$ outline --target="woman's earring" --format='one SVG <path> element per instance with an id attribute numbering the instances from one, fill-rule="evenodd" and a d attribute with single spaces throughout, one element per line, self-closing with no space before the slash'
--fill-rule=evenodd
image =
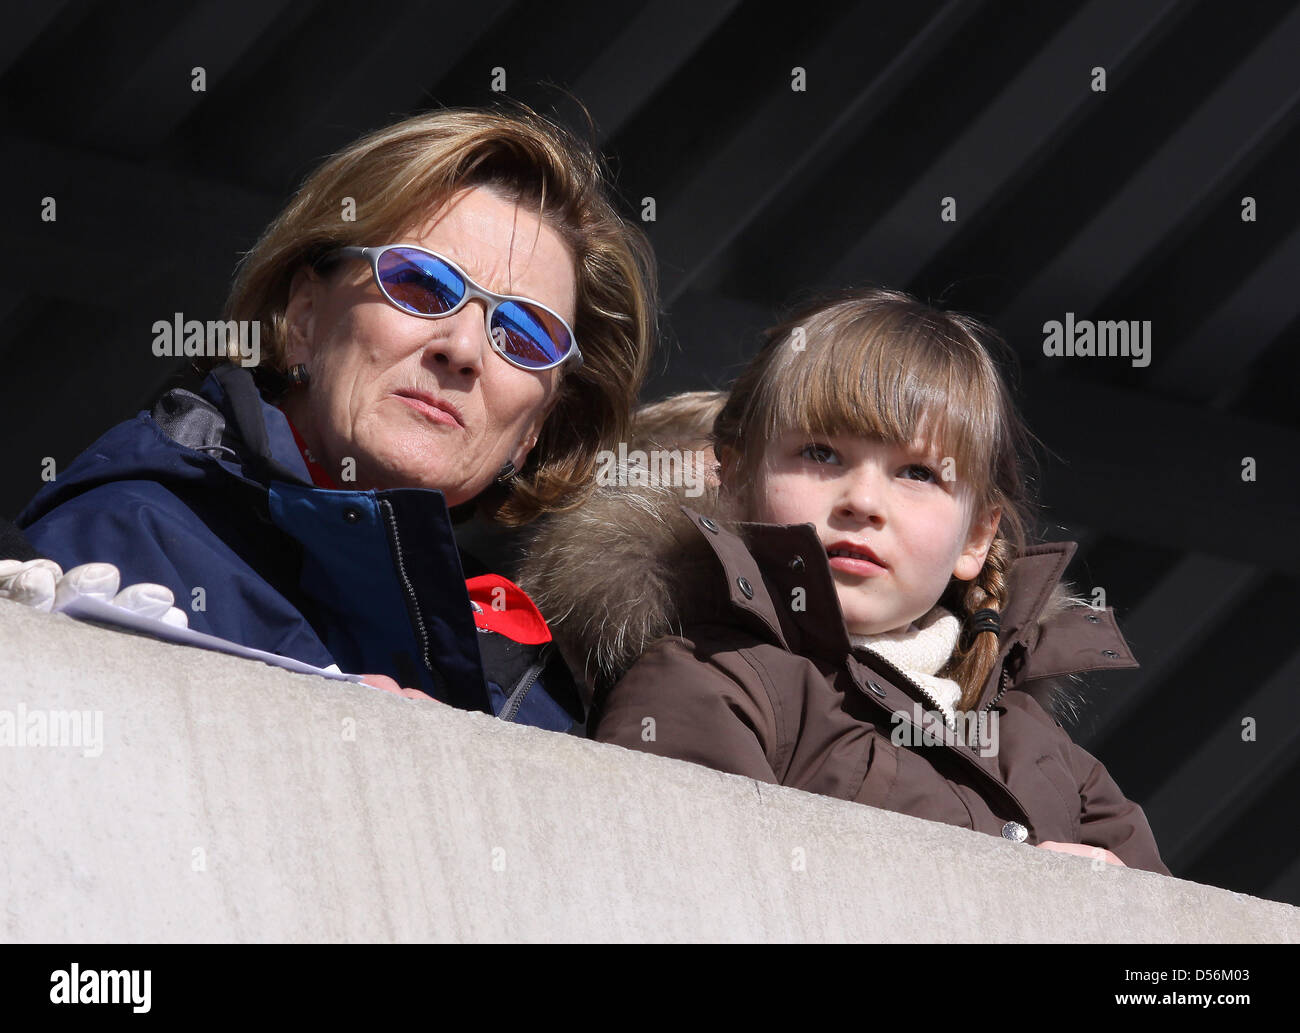
<path id="1" fill-rule="evenodd" d="M 504 484 L 511 480 L 515 475 L 517 471 L 513 462 L 508 459 L 501 468 L 496 478 L 497 483 Z"/>
<path id="2" fill-rule="evenodd" d="M 289 382 L 292 387 L 302 387 L 307 385 L 310 381 L 310 373 L 305 364 L 299 363 L 291 366 L 288 373 L 288 378 Z"/>

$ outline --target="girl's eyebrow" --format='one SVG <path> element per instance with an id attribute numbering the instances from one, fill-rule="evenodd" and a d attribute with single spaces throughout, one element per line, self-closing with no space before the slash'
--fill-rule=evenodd
<path id="1" fill-rule="evenodd" d="M 906 447 L 910 450 L 918 453 L 937 458 L 941 457 L 945 454 L 940 442 L 933 439 L 925 440 L 918 438 L 914 438 Z"/>
<path id="2" fill-rule="evenodd" d="M 887 444 L 892 447 L 932 462 L 939 462 L 947 455 L 938 443 L 915 438 L 910 442 L 887 442 L 880 438 L 849 430 L 830 431 L 826 430 L 807 430 L 793 426 L 782 432 L 781 437 L 805 443 L 820 441 L 834 442 L 838 445 L 853 441 L 865 441 L 875 444 Z"/>
<path id="3" fill-rule="evenodd" d="M 914 439 L 909 442 L 889 442 L 877 437 L 850 431 L 826 432 L 820 436 L 830 439 L 867 441 L 874 444 L 884 444 L 907 452 L 921 455 L 935 459 L 940 459 L 946 454 L 937 442 Z M 816 433 L 811 437 L 818 437 Z"/>

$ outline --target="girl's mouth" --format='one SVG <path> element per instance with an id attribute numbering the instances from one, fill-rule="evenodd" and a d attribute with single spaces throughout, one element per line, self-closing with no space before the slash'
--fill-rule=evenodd
<path id="1" fill-rule="evenodd" d="M 868 548 L 848 542 L 837 542 L 827 548 L 828 562 L 831 568 L 851 575 L 868 577 L 881 575 L 887 572 L 887 566 Z"/>

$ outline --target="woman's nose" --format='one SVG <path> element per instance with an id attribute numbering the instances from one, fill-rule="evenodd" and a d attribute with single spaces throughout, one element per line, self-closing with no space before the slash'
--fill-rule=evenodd
<path id="1" fill-rule="evenodd" d="M 485 356 L 485 349 L 492 347 L 487 337 L 484 304 L 477 300 L 472 300 L 453 315 L 437 321 L 437 331 L 427 348 L 440 363 L 446 363 L 450 371 L 476 377 L 481 373 Z"/>

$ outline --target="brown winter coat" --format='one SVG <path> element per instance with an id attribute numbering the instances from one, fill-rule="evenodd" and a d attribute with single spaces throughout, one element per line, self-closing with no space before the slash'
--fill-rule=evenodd
<path id="1" fill-rule="evenodd" d="M 1072 604 L 1060 578 L 1077 546 L 1069 541 L 1032 546 L 1013 564 L 1009 607 L 1002 613 L 999 657 L 977 706 L 998 713 L 997 753 L 987 756 L 957 740 L 910 735 L 917 711 L 933 708 L 912 679 L 872 652 L 850 646 L 825 552 L 811 525 L 746 524 L 728 520 L 714 495 L 684 500 L 667 488 L 601 489 L 583 509 L 556 517 L 541 533 L 518 579 L 542 610 L 574 672 L 585 672 L 595 709 L 588 728 L 594 739 L 702 764 L 716 769 L 1010 838 L 1027 830 L 1026 843 L 1071 842 L 1109 848 L 1128 866 L 1168 874 L 1142 809 L 1126 798 L 1101 763 L 1071 740 L 1055 716 L 1075 709 L 1079 701 L 1070 682 L 1082 671 L 1137 667 L 1110 611 Z M 802 608 L 790 604 L 800 587 L 805 592 Z"/>

